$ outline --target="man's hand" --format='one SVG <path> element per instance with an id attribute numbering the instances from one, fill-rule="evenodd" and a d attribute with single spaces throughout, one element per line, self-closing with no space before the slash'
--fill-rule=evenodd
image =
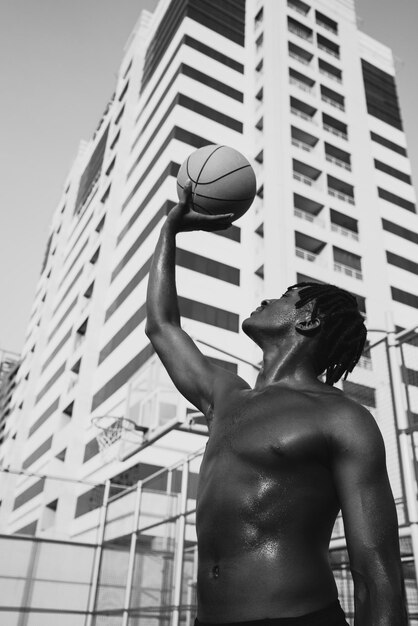
<path id="1" fill-rule="evenodd" d="M 192 183 L 188 179 L 181 193 L 181 197 L 179 202 L 169 213 L 167 217 L 167 222 L 173 226 L 176 232 L 180 232 L 198 230 L 211 231 L 227 229 L 231 224 L 234 213 L 218 215 L 207 215 L 196 212 L 193 208 L 192 193 Z"/>

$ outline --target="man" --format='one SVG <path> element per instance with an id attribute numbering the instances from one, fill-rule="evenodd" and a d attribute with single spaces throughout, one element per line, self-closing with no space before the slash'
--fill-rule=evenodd
<path id="1" fill-rule="evenodd" d="M 196 519 L 198 542 L 198 612 L 195 624 L 234 624 L 282 626 L 338 626 L 346 624 L 328 557 L 329 542 L 337 513 L 342 510 L 355 594 L 355 626 L 407 626 L 403 594 L 396 512 L 386 470 L 384 445 L 379 429 L 370 413 L 331 385 L 354 367 L 364 346 L 366 331 L 354 297 L 337 287 L 309 284 L 293 285 L 280 299 L 266 300 L 241 324 L 244 331 L 263 350 L 263 364 L 253 389 L 240 377 L 211 363 L 181 328 L 175 281 L 175 236 L 179 231 L 223 229 L 229 226 L 232 215 L 204 216 L 193 211 L 189 183 L 179 204 L 170 211 L 157 244 L 150 273 L 147 300 L 147 334 L 178 390 L 207 417 L 209 437 L 200 472 Z M 319 382 L 318 376 L 326 370 L 326 383 Z"/>

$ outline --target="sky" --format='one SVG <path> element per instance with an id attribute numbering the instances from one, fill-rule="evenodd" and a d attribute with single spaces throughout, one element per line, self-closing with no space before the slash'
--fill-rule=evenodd
<path id="1" fill-rule="evenodd" d="M 0 310 L 0 349 L 21 352 L 42 262 L 52 216 L 62 193 L 64 182 L 82 139 L 90 139 L 114 89 L 124 46 L 143 8 L 153 10 L 158 0 L 0 0 L 0 173 L 0 292 L 2 299 Z M 398 92 L 408 144 L 414 182 L 418 182 L 418 127 L 416 123 L 418 40 L 415 27 L 418 22 L 418 0 L 356 0 L 359 28 L 392 48 L 396 61 Z"/>

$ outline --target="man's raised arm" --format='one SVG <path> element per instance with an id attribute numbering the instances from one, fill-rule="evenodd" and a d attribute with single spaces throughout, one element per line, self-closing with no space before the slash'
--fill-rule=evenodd
<path id="1" fill-rule="evenodd" d="M 191 185 L 187 184 L 179 203 L 170 212 L 162 228 L 154 254 L 149 276 L 147 296 L 147 319 L 145 331 L 176 387 L 190 402 L 205 414 L 213 403 L 214 382 L 219 371 L 198 349 L 188 334 L 181 328 L 175 279 L 175 237 L 178 232 L 192 230 L 218 230 L 227 228 L 230 224 L 232 215 L 212 216 L 197 214 L 191 207 Z"/>

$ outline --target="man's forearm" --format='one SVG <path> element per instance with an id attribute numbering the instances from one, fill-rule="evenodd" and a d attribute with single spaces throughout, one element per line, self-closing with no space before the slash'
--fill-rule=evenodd
<path id="1" fill-rule="evenodd" d="M 356 583 L 356 578 L 354 578 L 355 584 L 354 592 L 355 598 L 355 617 L 354 626 L 407 626 L 408 622 L 405 597 L 403 591 L 397 589 L 399 585 L 384 583 L 379 584 L 376 580 L 365 585 L 364 581 L 360 584 Z"/>
<path id="2" fill-rule="evenodd" d="M 162 228 L 153 257 L 150 269 L 146 303 L 147 311 L 147 315 L 146 332 L 148 333 L 165 323 L 177 324 L 180 325 L 180 318 L 175 280 L 175 257 L 176 245 L 175 241 L 176 231 L 175 226 L 167 219 Z"/>

